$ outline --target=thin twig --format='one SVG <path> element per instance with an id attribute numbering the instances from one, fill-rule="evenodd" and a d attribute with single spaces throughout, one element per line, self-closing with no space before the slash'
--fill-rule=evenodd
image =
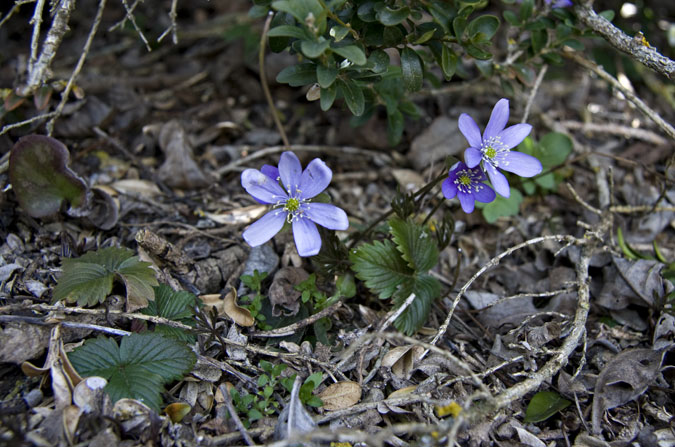
<path id="1" fill-rule="evenodd" d="M 18 12 L 20 8 L 23 4 L 35 2 L 37 0 L 30 0 L 26 1 L 19 1 L 15 2 L 15 3 L 10 11 L 1 19 L 0 20 L 0 28 L 16 13 Z"/>
<path id="2" fill-rule="evenodd" d="M 332 314 L 339 308 L 342 306 L 342 301 L 338 301 L 332 305 L 314 314 L 309 317 L 290 325 L 272 330 L 268 331 L 261 331 L 249 333 L 247 334 L 248 336 L 264 338 L 284 337 L 296 333 L 298 329 L 312 324 L 320 319 Z"/>
<path id="3" fill-rule="evenodd" d="M 667 122 L 655 111 L 648 106 L 638 97 L 632 92 L 621 84 L 615 77 L 605 71 L 602 67 L 579 54 L 575 53 L 564 53 L 564 55 L 570 58 L 582 66 L 592 71 L 597 75 L 609 83 L 618 90 L 641 111 L 662 129 L 666 134 L 675 140 L 675 128 Z"/>
<path id="4" fill-rule="evenodd" d="M 19 95 L 24 96 L 28 96 L 42 86 L 49 72 L 49 69 L 64 36 L 68 29 L 68 23 L 71 13 L 75 6 L 75 0 L 63 0 L 59 3 L 50 28 L 44 41 L 40 55 L 32 66 L 28 67 L 27 83 L 18 90 Z"/>
<path id="5" fill-rule="evenodd" d="M 583 132 L 605 134 L 618 135 L 627 138 L 632 138 L 639 139 L 657 145 L 665 145 L 669 143 L 668 140 L 649 130 L 620 125 L 613 123 L 603 123 L 603 124 L 572 121 L 561 121 L 559 124 L 570 130 L 580 130 Z"/>
<path id="6" fill-rule="evenodd" d="M 55 110 L 56 115 L 50 119 L 46 126 L 48 135 L 52 134 L 55 122 L 62 112 L 68 100 L 69 95 L 83 66 L 90 49 L 92 43 L 102 19 L 103 12 L 105 8 L 106 0 L 99 0 L 98 10 L 84 46 L 77 63 L 69 79 L 65 89 L 62 93 L 60 102 Z"/>
<path id="7" fill-rule="evenodd" d="M 289 147 L 290 145 L 289 141 L 283 126 L 280 120 L 278 110 L 277 110 L 268 85 L 265 68 L 265 52 L 267 36 L 273 16 L 273 12 L 270 11 L 265 22 L 260 41 L 258 57 L 259 67 L 259 72 L 261 85 L 275 124 L 283 142 L 284 146 Z"/>
<path id="8" fill-rule="evenodd" d="M 533 87 L 527 102 L 521 123 L 526 123 L 533 103 L 540 86 L 546 73 L 548 69 L 548 65 L 544 64 L 540 70 Z"/>
<path id="9" fill-rule="evenodd" d="M 592 9 L 590 0 L 589 1 L 575 2 L 574 10 L 578 18 L 587 26 L 600 35 L 612 45 L 619 50 L 631 56 L 636 60 L 653 70 L 671 79 L 675 79 L 675 61 L 661 54 L 653 47 L 639 34 L 631 38 L 605 18 L 599 15 Z"/>
<path id="10" fill-rule="evenodd" d="M 53 117 L 57 115 L 57 111 L 53 111 L 48 113 L 38 115 L 28 119 L 15 123 L 10 124 L 3 126 L 0 130 L 0 135 L 2 135 L 10 131 L 10 130 L 34 123 L 34 122 Z"/>
<path id="11" fill-rule="evenodd" d="M 388 326 L 393 322 L 412 304 L 416 297 L 415 293 L 411 293 L 405 301 L 397 308 L 389 312 L 387 316 L 379 327 L 377 332 L 381 333 L 385 331 Z"/>
<path id="12" fill-rule="evenodd" d="M 121 0 L 126 12 L 125 18 L 120 23 L 124 23 L 124 20 L 129 20 L 137 33 L 145 45 L 148 52 L 152 51 L 151 47 L 147 39 L 142 31 L 136 22 L 135 18 L 133 14 L 133 9 L 131 9 L 127 3 L 127 0 Z M 135 9 L 136 4 L 134 4 Z"/>
<path id="13" fill-rule="evenodd" d="M 171 19 L 171 24 L 167 30 L 162 33 L 157 40 L 157 42 L 161 42 L 170 31 L 172 35 L 172 41 L 174 45 L 178 44 L 177 27 L 177 0 L 172 0 L 171 8 L 169 13 L 170 21 Z"/>
<path id="14" fill-rule="evenodd" d="M 45 0 L 37 0 L 35 7 L 33 16 L 29 24 L 33 24 L 33 30 L 31 38 L 31 52 L 28 64 L 29 70 L 30 71 L 37 61 L 38 45 L 39 47 L 40 30 L 42 22 L 42 18 Z"/>

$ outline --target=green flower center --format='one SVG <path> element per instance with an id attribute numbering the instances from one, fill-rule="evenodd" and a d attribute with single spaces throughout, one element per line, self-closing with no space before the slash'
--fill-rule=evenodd
<path id="1" fill-rule="evenodd" d="M 296 198 L 288 198 L 286 202 L 284 208 L 284 210 L 292 213 L 298 210 L 300 206 L 300 201 Z"/>
<path id="2" fill-rule="evenodd" d="M 466 174 L 464 174 L 459 176 L 459 181 L 462 185 L 467 186 L 471 185 L 472 181 L 470 176 Z"/>
<path id="3" fill-rule="evenodd" d="M 497 155 L 497 151 L 492 146 L 485 148 L 485 156 L 491 159 L 495 157 Z"/>

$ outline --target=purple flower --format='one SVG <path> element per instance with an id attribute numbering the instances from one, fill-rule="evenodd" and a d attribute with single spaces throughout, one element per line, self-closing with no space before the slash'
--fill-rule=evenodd
<path id="1" fill-rule="evenodd" d="M 530 132 L 532 127 L 528 124 L 518 124 L 505 128 L 509 118 L 509 103 L 507 99 L 500 99 L 493 109 L 488 123 L 481 137 L 480 129 L 473 119 L 467 114 L 462 114 L 459 118 L 459 128 L 471 146 L 465 150 L 464 158 L 467 166 L 473 168 L 483 162 L 483 168 L 487 173 L 495 191 L 502 196 L 508 198 L 510 194 L 509 184 L 506 178 L 498 169 L 500 169 L 514 173 L 522 177 L 533 177 L 542 171 L 542 164 L 534 157 L 511 149 L 521 143 Z"/>
<path id="2" fill-rule="evenodd" d="M 248 227 L 243 234 L 245 241 L 252 246 L 257 246 L 266 242 L 282 229 L 286 222 L 291 223 L 297 250 L 300 256 L 312 256 L 317 254 L 321 247 L 321 238 L 315 224 L 334 230 L 346 230 L 349 224 L 346 213 L 341 209 L 331 204 L 310 202 L 311 199 L 323 191 L 328 185 L 332 177 L 332 172 L 323 161 L 317 158 L 311 161 L 303 172 L 298 156 L 291 152 L 284 152 L 281 156 L 278 169 L 272 166 L 266 165 L 260 170 L 248 169 L 243 172 L 241 178 L 242 185 L 251 196 L 260 203 L 273 205 L 273 209 Z M 284 186 L 279 185 L 279 179 Z"/>
<path id="3" fill-rule="evenodd" d="M 483 171 L 478 167 L 470 168 L 462 162 L 458 162 L 450 169 L 448 177 L 442 183 L 442 192 L 447 199 L 451 199 L 457 196 L 464 212 L 470 213 L 474 210 L 475 200 L 484 203 L 492 202 L 496 196 L 495 192 L 490 187 L 483 183 L 487 179 Z"/>
<path id="4" fill-rule="evenodd" d="M 552 2 L 552 7 L 555 8 L 561 8 L 574 6 L 571 0 L 545 0 L 546 4 L 551 4 Z"/>

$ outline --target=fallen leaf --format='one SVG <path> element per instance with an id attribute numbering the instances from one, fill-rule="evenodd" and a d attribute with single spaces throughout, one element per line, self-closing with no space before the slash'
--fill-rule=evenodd
<path id="1" fill-rule="evenodd" d="M 177 423 L 181 422 L 184 417 L 191 411 L 192 407 L 185 403 L 180 402 L 176 402 L 167 406 L 164 411 L 169 417 L 173 423 Z"/>
<path id="2" fill-rule="evenodd" d="M 244 207 L 231 210 L 216 214 L 217 213 L 204 212 L 204 216 L 213 221 L 219 224 L 226 225 L 244 225 L 252 222 L 262 216 L 267 211 L 268 207 L 265 205 L 253 205 Z"/>
<path id="3" fill-rule="evenodd" d="M 225 296 L 223 305 L 224 313 L 238 325 L 244 327 L 249 327 L 255 325 L 255 320 L 250 311 L 249 310 L 238 305 L 236 301 L 237 297 L 237 292 L 232 286 L 229 292 Z"/>
<path id="4" fill-rule="evenodd" d="M 281 306 L 289 311 L 290 316 L 297 314 L 300 306 L 299 300 L 302 292 L 295 290 L 296 286 L 307 279 L 309 275 L 304 269 L 293 267 L 284 267 L 275 274 L 269 290 L 269 299 L 273 307 L 273 315 L 278 316 L 281 312 L 276 306 Z"/>
<path id="5" fill-rule="evenodd" d="M 385 354 L 382 360 L 382 366 L 390 368 L 393 374 L 401 378 L 409 378 L 413 370 L 415 362 L 424 349 L 418 346 L 411 346 L 405 346 L 395 347 Z"/>
<path id="6" fill-rule="evenodd" d="M 193 149 L 189 141 L 184 127 L 177 120 L 172 120 L 162 126 L 159 133 L 159 144 L 165 154 L 165 161 L 158 170 L 158 177 L 169 186 L 176 188 L 189 189 L 205 187 L 210 183 L 193 158 Z"/>
<path id="7" fill-rule="evenodd" d="M 344 381 L 335 383 L 329 386 L 318 395 L 324 404 L 323 407 L 325 410 L 332 411 L 339 410 L 351 407 L 361 399 L 362 389 L 358 383 L 351 381 Z"/>

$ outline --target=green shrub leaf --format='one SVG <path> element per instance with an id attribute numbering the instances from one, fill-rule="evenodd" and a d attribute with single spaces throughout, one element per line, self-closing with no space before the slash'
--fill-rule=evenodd
<path id="1" fill-rule="evenodd" d="M 401 68 L 404 86 L 407 91 L 412 92 L 420 90 L 423 83 L 423 73 L 422 62 L 417 52 L 410 48 L 406 47 L 401 52 Z"/>
<path id="2" fill-rule="evenodd" d="M 101 337 L 89 340 L 69 354 L 68 358 L 81 376 L 101 376 L 108 380 L 106 390 L 114 402 L 122 398 L 138 399 L 159 413 L 163 385 L 171 381 L 180 379 L 191 370 L 196 360 L 194 353 L 184 344 L 174 339 L 164 337 L 158 334 L 133 334 L 122 338 L 120 345 L 110 338 Z"/>
<path id="3" fill-rule="evenodd" d="M 350 254 L 350 259 L 357 277 L 365 282 L 366 286 L 377 293 L 382 300 L 391 297 L 394 293 L 399 285 L 412 278 L 413 273 L 401 256 L 395 246 L 391 241 L 386 240 L 382 242 L 376 241 L 371 244 L 363 244 L 354 252 Z"/>
<path id="4" fill-rule="evenodd" d="M 392 26 L 397 25 L 407 18 L 410 14 L 410 8 L 406 6 L 396 9 L 392 9 L 388 7 L 384 7 L 377 13 L 376 17 L 379 22 L 386 26 Z"/>
<path id="5" fill-rule="evenodd" d="M 142 262 L 135 256 L 131 250 L 124 248 L 110 247 L 87 253 L 79 258 L 70 259 L 65 257 L 62 262 L 62 268 L 63 272 L 53 292 L 53 303 L 64 299 L 70 302 L 77 302 L 79 306 L 90 306 L 103 302 L 111 291 L 114 279 L 120 279 L 126 286 L 127 304 L 127 310 L 131 311 L 147 306 L 148 302 L 154 295 L 152 287 L 158 284 L 155 275 L 148 262 Z"/>
<path id="6" fill-rule="evenodd" d="M 389 221 L 392 236 L 397 248 L 401 253 L 403 258 L 408 264 L 410 268 L 418 272 L 425 272 L 435 266 L 438 260 L 439 253 L 434 240 L 429 235 L 422 226 L 398 218 L 394 218 Z"/>
<path id="7" fill-rule="evenodd" d="M 558 393 L 550 391 L 541 391 L 534 395 L 527 407 L 524 423 L 540 422 L 547 419 L 556 413 L 562 410 L 571 404 L 569 400 L 562 398 Z"/>
<path id="8" fill-rule="evenodd" d="M 69 168 L 69 152 L 65 145 L 53 138 L 41 135 L 29 135 L 20 138 L 12 148 L 9 161 L 9 178 L 18 201 L 22 208 L 32 217 L 44 217 L 58 212 L 64 199 L 74 208 L 85 207 L 88 202 L 88 187 L 84 180 Z"/>
<path id="9" fill-rule="evenodd" d="M 333 66 L 329 67 L 322 65 L 317 65 L 316 69 L 317 79 L 320 86 L 325 89 L 331 86 L 335 80 L 337 76 L 338 72 L 337 68 Z"/>
<path id="10" fill-rule="evenodd" d="M 493 37 L 499 27 L 500 23 L 499 18 L 493 15 L 483 15 L 474 19 L 468 24 L 467 29 L 470 38 L 473 39 L 479 38 L 481 40 L 487 41 Z"/>
<path id="11" fill-rule="evenodd" d="M 282 83 L 286 83 L 293 87 L 297 87 L 315 83 L 316 81 L 316 66 L 312 63 L 302 63 L 300 64 L 294 65 L 284 68 L 277 76 L 276 81 Z"/>
<path id="12" fill-rule="evenodd" d="M 356 65 L 362 65 L 366 64 L 367 60 L 365 54 L 362 49 L 355 45 L 349 45 L 341 47 L 333 48 L 332 47 L 332 51 L 341 56 L 347 59 Z"/>
<path id="13" fill-rule="evenodd" d="M 362 115 L 365 109 L 365 98 L 362 89 L 351 80 L 344 80 L 339 83 L 341 91 L 345 99 L 347 105 L 353 115 L 358 116 Z"/>

